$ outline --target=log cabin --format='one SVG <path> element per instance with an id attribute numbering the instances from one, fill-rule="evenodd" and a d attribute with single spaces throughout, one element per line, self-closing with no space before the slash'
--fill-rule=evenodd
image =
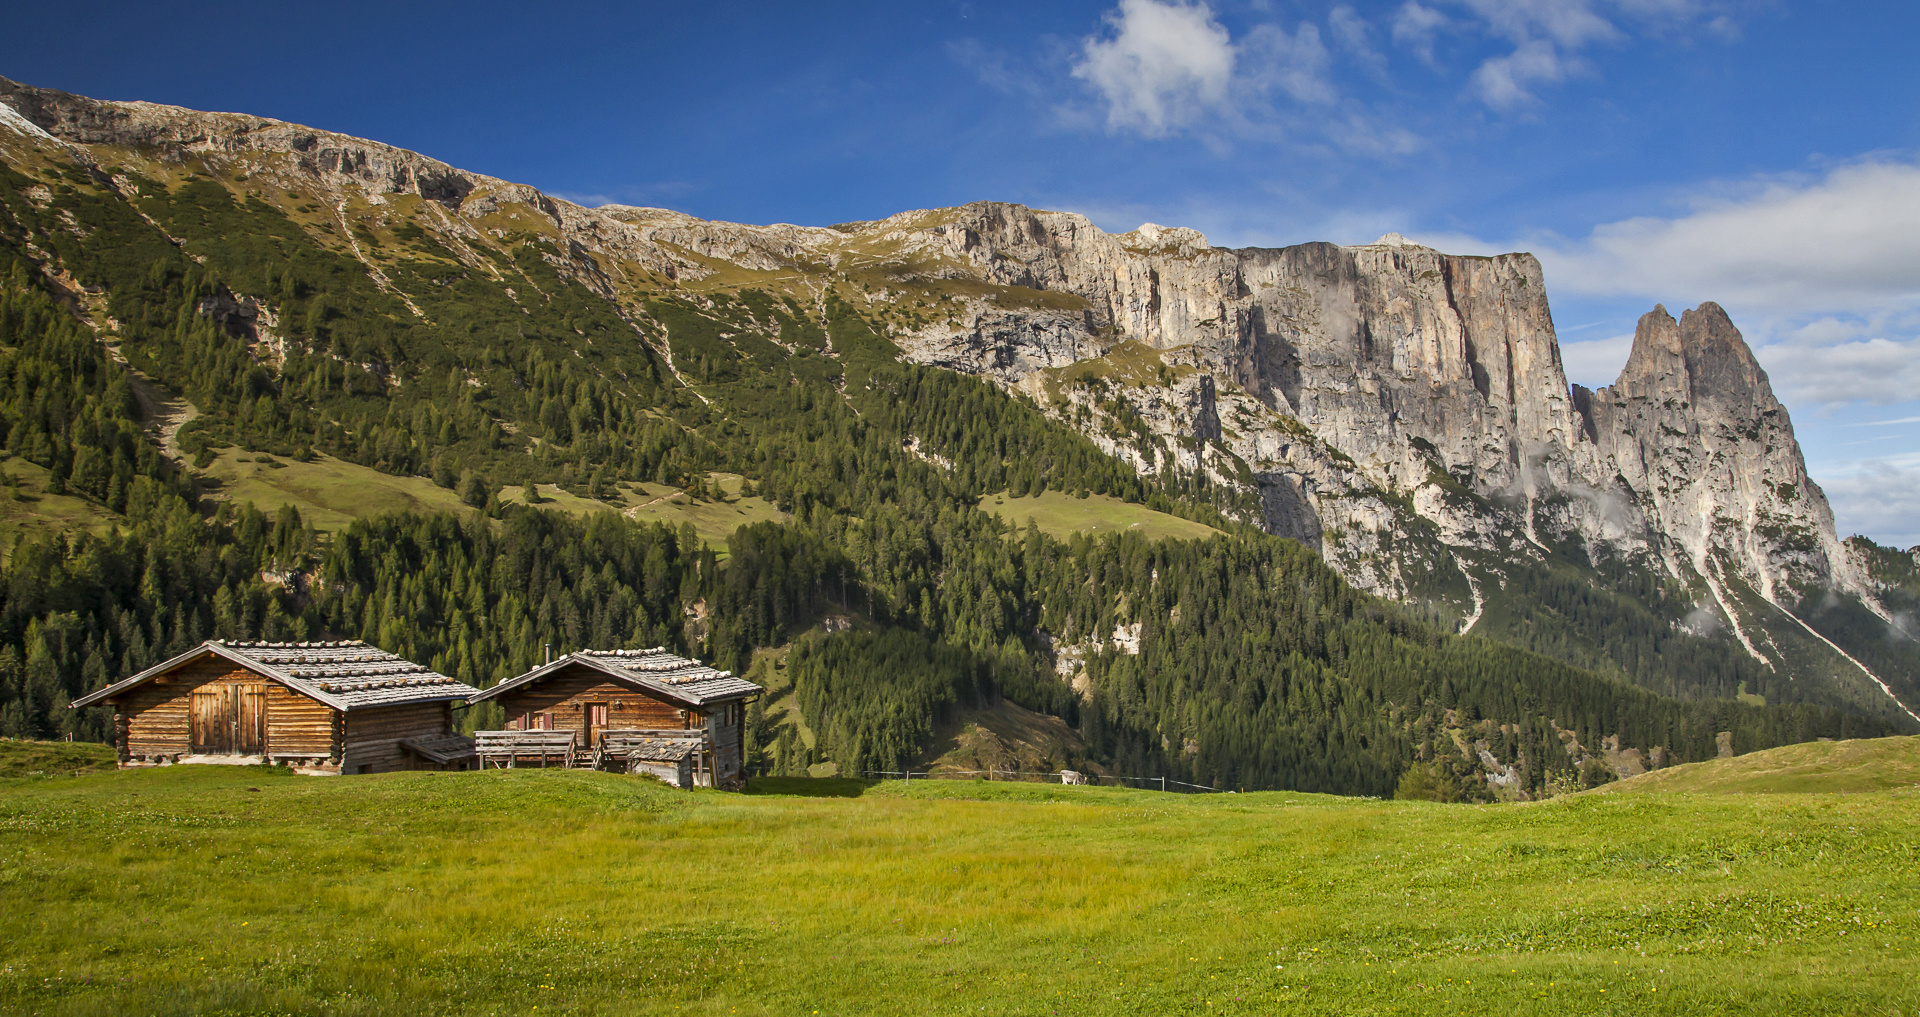
<path id="1" fill-rule="evenodd" d="M 73 709 L 104 703 L 114 707 L 113 735 L 121 768 L 181 763 L 281 763 L 309 773 L 358 774 L 410 769 L 466 769 L 471 755 L 470 741 L 463 756 L 454 741 L 452 703 L 477 695 L 477 689 L 360 641 L 298 642 L 210 642 L 72 702 Z M 432 746 L 436 751 L 424 752 L 407 744 Z"/>
<path id="2" fill-rule="evenodd" d="M 477 694 L 469 702 L 498 701 L 505 710 L 509 730 L 566 730 L 575 732 L 576 759 L 592 758 L 606 732 L 683 730 L 700 743 L 696 751 L 677 760 L 661 759 L 657 775 L 679 786 L 740 787 L 744 781 L 745 704 L 765 691 L 761 686 L 660 648 L 646 650 L 577 651 Z"/>

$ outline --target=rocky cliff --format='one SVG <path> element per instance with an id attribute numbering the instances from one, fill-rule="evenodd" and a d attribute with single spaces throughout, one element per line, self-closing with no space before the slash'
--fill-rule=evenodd
<path id="1" fill-rule="evenodd" d="M 693 295 L 755 287 L 819 308 L 832 292 L 883 317 L 906 358 L 984 377 L 1024 394 L 1142 472 L 1202 477 L 1260 526 L 1314 546 L 1353 583 L 1496 636 L 1537 640 L 1538 605 L 1522 604 L 1541 576 L 1575 574 L 1644 606 L 1651 623 L 1728 643 L 1775 675 L 1854 688 L 1840 699 L 1906 713 L 1920 687 L 1912 675 L 1876 675 L 1811 626 L 1807 605 L 1840 597 L 1887 617 L 1863 571 L 1836 537 L 1826 498 L 1808 476 L 1787 415 L 1728 315 L 1710 303 L 1674 319 L 1659 307 L 1642 319 L 1629 362 L 1616 384 L 1593 393 L 1566 383 L 1540 265 L 1531 255 L 1451 256 L 1389 235 L 1370 245 L 1221 250 L 1193 230 L 1155 226 L 1109 235 L 1082 216 L 986 202 L 825 228 L 720 224 L 657 208 L 584 207 L 385 145 L 259 117 L 90 99 L 0 80 L 0 151 L 17 167 L 59 155 L 136 200 L 141 183 L 210 175 L 249 199 L 282 208 L 327 247 L 359 260 L 380 287 L 412 303 L 362 238 L 429 231 L 472 271 L 489 271 L 503 240 L 534 235 L 552 266 L 608 300 L 643 334 L 654 334 L 641 298 L 664 287 Z M 1564 653 L 1622 656 L 1597 636 Z"/>

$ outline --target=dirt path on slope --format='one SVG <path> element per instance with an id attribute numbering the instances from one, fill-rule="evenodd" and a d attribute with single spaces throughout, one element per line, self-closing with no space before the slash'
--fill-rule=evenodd
<path id="1" fill-rule="evenodd" d="M 184 465 L 186 461 L 178 444 L 178 435 L 181 429 L 200 414 L 199 408 L 129 365 L 115 347 L 108 346 L 110 354 L 126 370 L 129 382 L 149 428 L 154 432 L 166 457 Z"/>

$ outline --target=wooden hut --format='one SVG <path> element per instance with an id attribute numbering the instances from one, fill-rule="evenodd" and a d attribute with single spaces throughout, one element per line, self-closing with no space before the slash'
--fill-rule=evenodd
<path id="1" fill-rule="evenodd" d="M 73 702 L 74 709 L 105 702 L 115 708 L 114 740 L 122 767 L 180 763 L 278 763 L 320 773 L 372 773 L 408 769 L 465 769 L 471 762 L 471 742 L 462 753 L 452 726 L 452 703 L 476 695 L 479 690 L 360 641 L 302 642 L 210 642 Z"/>
<path id="2" fill-rule="evenodd" d="M 607 759 L 604 749 L 608 734 L 647 735 L 651 740 L 633 745 L 627 768 L 653 772 L 679 786 L 738 787 L 744 778 L 744 724 L 746 703 L 765 691 L 761 686 L 658 647 L 646 650 L 579 651 L 472 696 L 469 702 L 498 701 L 504 709 L 510 731 L 573 731 L 575 738 L 573 759 L 582 766 Z M 649 765 L 634 767 L 634 759 Z"/>

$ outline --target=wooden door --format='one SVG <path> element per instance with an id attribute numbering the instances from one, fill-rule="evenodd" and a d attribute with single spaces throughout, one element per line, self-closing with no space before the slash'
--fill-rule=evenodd
<path id="1" fill-rule="evenodd" d="M 608 703 L 587 703 L 584 707 L 583 729 L 586 740 L 583 749 L 592 750 L 597 746 L 601 732 L 608 726 Z"/>
<path id="2" fill-rule="evenodd" d="M 237 687 L 235 727 L 236 731 L 234 752 L 244 755 L 259 755 L 264 753 L 266 738 L 266 705 L 267 693 L 265 684 L 249 684 Z"/>
<path id="3" fill-rule="evenodd" d="M 236 731 L 237 707 L 234 687 L 226 684 L 212 684 L 193 690 L 190 699 L 190 751 L 194 754 L 229 754 L 233 753 Z"/>

